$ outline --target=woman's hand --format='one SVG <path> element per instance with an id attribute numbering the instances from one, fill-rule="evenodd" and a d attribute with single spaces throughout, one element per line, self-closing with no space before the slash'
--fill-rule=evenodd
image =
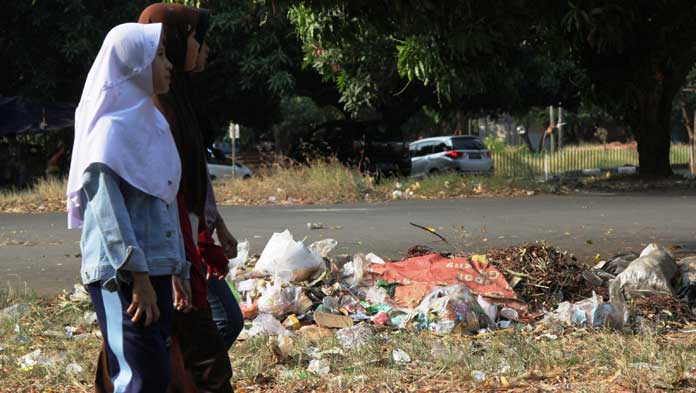
<path id="1" fill-rule="evenodd" d="M 160 313 L 157 303 L 157 298 L 156 293 L 151 283 L 147 272 L 132 272 L 133 281 L 132 300 L 127 312 L 133 316 L 131 320 L 134 324 L 144 319 L 144 326 L 148 326 L 159 319 Z"/>
<path id="2" fill-rule="evenodd" d="M 187 313 L 193 308 L 192 303 L 192 296 L 190 280 L 180 278 L 176 276 L 172 276 L 172 283 L 174 298 L 174 305 L 175 309 L 182 312 Z"/>

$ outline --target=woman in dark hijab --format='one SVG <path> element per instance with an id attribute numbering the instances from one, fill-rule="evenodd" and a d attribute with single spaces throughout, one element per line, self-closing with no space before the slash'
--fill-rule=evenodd
<path id="1" fill-rule="evenodd" d="M 210 392 L 231 392 L 230 380 L 232 373 L 226 346 L 213 320 L 207 299 L 206 266 L 200 262 L 208 263 L 207 271 L 215 272 L 224 277 L 227 267 L 227 258 L 202 258 L 198 243 L 199 233 L 208 233 L 205 216 L 206 202 L 209 186 L 203 137 L 191 100 L 187 73 L 194 70 L 202 39 L 207 28 L 207 12 L 176 4 L 154 4 L 144 10 L 139 19 L 139 23 L 163 23 L 165 35 L 164 41 L 168 56 L 173 65 L 171 89 L 169 93 L 157 96 L 154 103 L 162 112 L 168 121 L 182 161 L 182 179 L 180 189 L 182 223 L 187 256 L 192 263 L 191 282 L 194 309 L 175 314 L 174 333 L 183 357 L 185 367 L 199 391 Z M 228 233 L 222 234 L 218 229 L 218 235 L 222 241 Z"/>
<path id="2" fill-rule="evenodd" d="M 141 16 L 140 21 L 150 23 L 168 19 L 180 20 L 175 24 L 177 28 L 168 30 L 167 37 L 180 43 L 180 47 L 175 48 L 171 60 L 177 64 L 183 64 L 183 75 L 174 75 L 172 94 L 157 97 L 158 104 L 166 115 L 176 133 L 175 140 L 180 141 L 184 164 L 196 169 L 184 172 L 182 190 L 192 219 L 200 223 L 197 229 L 194 224 L 194 232 L 198 233 L 198 251 L 204 263 L 203 268 L 207 270 L 207 297 L 214 320 L 222 336 L 226 349 L 229 349 L 243 328 L 243 318 L 240 308 L 224 278 L 227 272 L 228 258 L 236 257 L 237 241 L 230 233 L 217 209 L 213 191 L 205 160 L 205 148 L 203 131 L 198 119 L 206 119 L 196 107 L 192 95 L 190 79 L 191 72 L 199 72 L 205 69 L 208 51 L 205 41 L 210 15 L 208 10 L 183 7 L 182 11 L 176 11 L 183 6 L 157 4 L 147 8 Z M 183 19 L 192 9 L 198 13 L 197 23 L 193 33 L 189 28 L 190 20 Z M 215 231 L 222 247 L 216 245 L 212 237 Z M 186 51 L 182 54 L 184 38 L 186 36 Z M 198 283 L 193 282 L 195 290 Z M 205 198 L 201 202 L 201 193 Z M 172 15 L 175 11 L 180 13 Z"/>
<path id="3" fill-rule="evenodd" d="M 206 200 L 204 213 L 206 224 L 205 230 L 199 230 L 198 248 L 204 263 L 208 270 L 208 301 L 211 309 L 212 315 L 225 344 L 225 348 L 229 350 L 243 329 L 244 325 L 244 319 L 240 308 L 232 292 L 224 279 L 227 273 L 228 265 L 228 258 L 236 258 L 237 250 L 237 241 L 228 230 L 222 217 L 218 210 L 209 174 L 208 173 Z M 206 69 L 209 49 L 205 41 L 210 15 L 209 11 L 205 9 L 197 9 L 200 13 L 195 35 L 196 40 L 200 46 L 195 67 L 193 73 L 200 73 Z M 211 144 L 212 125 L 199 97 L 206 93 L 198 89 L 194 79 L 190 79 L 192 88 L 194 94 L 190 96 L 202 134 L 203 140 Z M 213 232 L 217 233 L 221 246 L 216 245 L 212 236 Z"/>

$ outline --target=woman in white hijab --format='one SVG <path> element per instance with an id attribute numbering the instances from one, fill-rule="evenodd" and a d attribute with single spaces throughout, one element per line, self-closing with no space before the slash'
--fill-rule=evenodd
<path id="1" fill-rule="evenodd" d="M 185 258 L 176 202 L 181 170 L 178 152 L 166 121 L 153 104 L 152 96 L 168 92 L 171 66 L 165 55 L 161 40 L 163 25 L 127 23 L 117 26 L 108 33 L 87 78 L 80 102 L 76 111 L 75 136 L 67 193 L 69 228 L 82 228 L 81 245 L 82 259 L 81 278 L 91 297 L 106 344 L 109 361 L 109 375 L 115 392 L 165 392 L 170 380 L 168 344 L 173 307 L 187 307 L 186 296 L 173 298 L 172 281 L 183 287 L 190 270 Z"/>

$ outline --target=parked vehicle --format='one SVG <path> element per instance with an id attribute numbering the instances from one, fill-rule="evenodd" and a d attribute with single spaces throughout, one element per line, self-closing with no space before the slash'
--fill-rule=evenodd
<path id="1" fill-rule="evenodd" d="M 378 121 L 332 121 L 323 124 L 313 130 L 303 138 L 290 155 L 294 159 L 300 162 L 306 162 L 312 158 L 333 156 L 346 165 L 356 166 L 362 171 L 379 177 L 383 175 L 399 175 L 406 176 L 410 175 L 411 162 L 409 149 L 407 143 L 399 140 L 401 135 L 389 135 Z"/>
<path id="2" fill-rule="evenodd" d="M 212 179 L 235 178 L 248 179 L 252 177 L 252 173 L 251 169 L 239 163 L 232 164 L 232 160 L 227 157 L 220 150 L 213 148 L 207 148 L 207 156 L 208 170 Z"/>
<path id="3" fill-rule="evenodd" d="M 411 157 L 411 176 L 420 177 L 440 172 L 453 171 L 464 173 L 476 173 L 489 174 L 493 172 L 494 166 L 491 152 L 477 136 L 443 136 L 423 139 L 412 143 L 409 146 Z"/>

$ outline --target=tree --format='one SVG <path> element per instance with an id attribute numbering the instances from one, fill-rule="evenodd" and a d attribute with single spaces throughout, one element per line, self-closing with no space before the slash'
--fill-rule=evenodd
<path id="1" fill-rule="evenodd" d="M 345 109 L 358 117 L 364 108 L 382 110 L 392 107 L 401 109 L 400 124 L 424 107 L 439 120 L 462 118 L 462 112 L 473 114 L 521 113 L 531 106 L 557 105 L 561 102 L 568 107 L 578 106 L 578 90 L 583 78 L 573 63 L 543 50 L 541 28 L 530 21 L 538 19 L 527 1 L 472 0 L 453 2 L 415 1 L 291 1 L 289 16 L 303 44 L 306 65 L 310 65 L 328 80 L 337 84 Z"/>
<path id="2" fill-rule="evenodd" d="M 301 69 L 302 53 L 301 46 L 284 12 L 271 12 L 262 1 L 248 0 L 231 2 L 220 0 L 168 0 L 194 6 L 208 7 L 212 9 L 211 27 L 207 39 L 211 52 L 208 71 L 194 76 L 194 85 L 199 95 L 199 106 L 205 111 L 208 140 L 220 137 L 230 120 L 258 129 L 267 129 L 281 120 L 280 102 L 285 96 L 300 95 L 316 97 L 322 105 L 337 104 L 338 96 L 335 88 L 323 83 L 315 71 Z M 6 66 L 0 76 L 0 96 L 22 95 L 43 100 L 53 100 L 78 103 L 87 73 L 107 32 L 117 24 L 136 21 L 141 11 L 154 1 L 139 0 L 124 2 L 104 0 L 87 1 L 77 0 L 10 0 L 0 3 L 0 60 Z"/>
<path id="3" fill-rule="evenodd" d="M 337 105 L 338 96 L 334 87 L 323 83 L 315 70 L 302 70 L 302 50 L 293 28 L 284 12 L 272 5 L 268 6 L 262 1 L 249 0 L 232 2 L 221 0 L 198 1 L 200 6 L 212 8 L 212 22 L 207 41 L 211 49 L 208 70 L 194 77 L 199 93 L 198 101 L 211 120 L 212 139 L 220 137 L 230 120 L 263 133 L 278 124 L 284 124 L 288 106 L 281 104 L 294 96 L 307 96 L 321 105 Z"/>
<path id="4" fill-rule="evenodd" d="M 629 124 L 638 144 L 640 168 L 641 175 L 649 177 L 663 177 L 672 174 L 669 158 L 670 144 L 670 121 L 675 97 L 685 83 L 687 75 L 696 61 L 696 24 L 693 20 L 696 3 L 686 0 L 585 0 L 564 2 L 544 2 L 546 16 L 562 21 L 553 35 L 561 39 L 558 45 L 570 45 L 569 54 L 587 74 L 590 84 L 586 90 L 586 99 L 601 106 L 610 113 L 622 117 Z"/>
<path id="5" fill-rule="evenodd" d="M 99 1 L 65 0 L 8 0 L 0 3 L 0 61 L 3 65 L 3 71 L 0 75 L 0 95 L 10 96 L 20 95 L 47 100 L 55 100 L 75 103 L 79 100 L 87 73 L 107 32 L 116 24 L 136 21 L 139 12 L 151 2 L 141 0 L 121 2 L 103 0 Z"/>

